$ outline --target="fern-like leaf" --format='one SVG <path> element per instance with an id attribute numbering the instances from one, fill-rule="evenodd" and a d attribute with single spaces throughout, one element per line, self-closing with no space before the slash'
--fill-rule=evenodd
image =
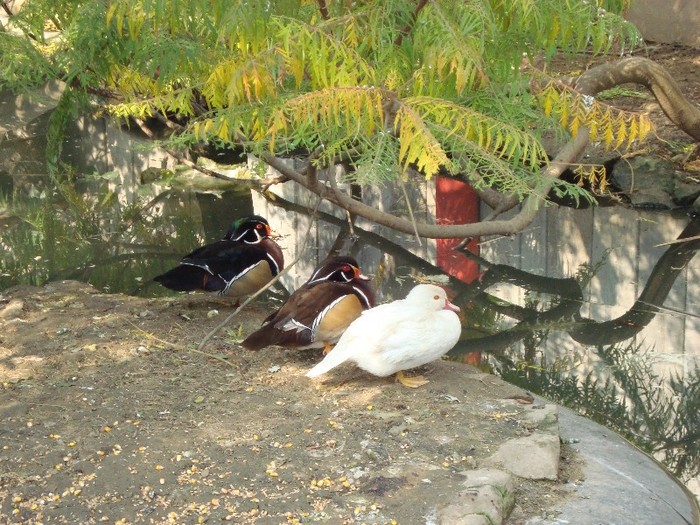
<path id="1" fill-rule="evenodd" d="M 577 134 L 581 126 L 585 126 L 592 141 L 602 143 L 608 150 L 617 149 L 629 149 L 637 143 L 643 141 L 652 129 L 652 124 L 647 114 L 621 110 L 608 105 L 592 97 L 585 97 L 569 89 L 564 89 L 552 81 L 538 94 L 541 106 L 547 114 L 557 116 L 561 126 L 569 130 L 573 136 Z"/>

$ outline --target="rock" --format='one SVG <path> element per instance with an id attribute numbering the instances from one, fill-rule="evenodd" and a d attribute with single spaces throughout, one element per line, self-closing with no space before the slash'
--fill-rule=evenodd
<path id="1" fill-rule="evenodd" d="M 17 299 L 12 299 L 0 309 L 0 320 L 16 318 L 21 316 L 23 311 L 24 305 L 24 301 Z"/>
<path id="2" fill-rule="evenodd" d="M 680 206 L 687 206 L 692 205 L 693 202 L 700 197 L 700 184 L 694 184 L 680 181 L 676 184 L 673 190 L 672 199 L 674 203 Z"/>
<path id="3" fill-rule="evenodd" d="M 439 512 L 440 523 L 447 525 L 462 525 L 501 524 L 510 513 L 514 505 L 514 491 L 512 477 L 509 473 L 495 469 L 480 469 L 463 472 L 465 479 L 462 484 L 463 488 L 454 499 L 454 503 L 450 504 Z"/>
<path id="4" fill-rule="evenodd" d="M 526 437 L 511 439 L 500 445 L 498 449 L 489 459 L 489 463 L 499 465 L 516 475 L 524 478 L 538 480 L 544 479 L 556 481 L 559 468 L 560 443 L 558 435 L 537 432 Z"/>
<path id="5" fill-rule="evenodd" d="M 612 183 L 626 196 L 634 207 L 656 209 L 671 209 L 679 206 L 683 207 L 691 205 L 700 195 L 700 184 L 695 183 L 693 178 L 689 177 L 687 173 L 677 171 L 672 161 L 660 158 L 643 156 L 638 156 L 623 162 L 618 162 L 615 166 L 610 177 Z"/>
<path id="6" fill-rule="evenodd" d="M 530 409 L 523 412 L 524 420 L 532 426 L 542 429 L 554 427 L 553 432 L 558 432 L 558 407 L 553 404 L 547 404 L 543 405 L 539 405 L 531 405 Z"/>
<path id="7" fill-rule="evenodd" d="M 634 207 L 653 209 L 670 209 L 674 206 L 671 198 L 676 182 L 676 176 L 673 162 L 664 159 L 642 156 L 638 156 L 623 162 L 618 162 L 613 169 L 611 176 L 611 181 L 623 194 L 627 196 Z"/>

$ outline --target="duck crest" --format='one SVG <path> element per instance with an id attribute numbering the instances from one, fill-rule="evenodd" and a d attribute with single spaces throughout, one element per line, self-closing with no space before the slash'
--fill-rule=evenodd
<path id="1" fill-rule="evenodd" d="M 294 292 L 284 304 L 264 321 L 263 326 L 245 339 L 241 344 L 245 349 L 256 350 L 273 344 L 292 348 L 328 348 L 337 340 L 348 325 L 365 310 L 374 306 L 375 298 L 369 279 L 362 275 L 355 259 L 347 256 L 330 257 L 318 266 L 307 282 Z"/>

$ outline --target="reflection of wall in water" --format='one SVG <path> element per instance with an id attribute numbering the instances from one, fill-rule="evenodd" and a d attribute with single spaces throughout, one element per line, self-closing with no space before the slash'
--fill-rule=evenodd
<path id="1" fill-rule="evenodd" d="M 687 223 L 687 220 L 673 218 L 666 214 L 631 210 L 619 207 L 602 207 L 580 210 L 552 206 L 544 209 L 522 235 L 514 237 L 505 237 L 482 245 L 482 253 L 487 259 L 550 277 L 573 276 L 582 264 L 595 264 L 602 259 L 606 260 L 585 291 L 581 314 L 596 321 L 610 320 L 627 311 L 639 296 L 654 266 L 667 247 L 658 245 L 675 239 Z M 696 256 L 679 276 L 664 303 L 664 308 L 636 338 L 636 343 L 653 348 L 659 366 L 684 372 L 700 359 L 700 307 L 700 290 L 692 284 L 698 282 L 700 275 L 700 262 Z M 564 334 L 553 332 L 545 348 L 550 358 L 582 352 L 580 345 Z M 523 289 L 501 285 L 497 295 L 518 304 L 524 304 L 525 296 Z"/>
<path id="2" fill-rule="evenodd" d="M 658 245 L 675 239 L 688 221 L 660 213 L 635 211 L 619 207 L 601 207 L 583 210 L 552 206 L 542 210 L 535 221 L 521 235 L 496 239 L 481 244 L 482 256 L 493 262 L 507 264 L 538 275 L 553 277 L 571 277 L 584 265 L 594 265 L 602 259 L 606 260 L 585 290 L 580 314 L 598 322 L 612 319 L 627 311 L 639 296 L 654 266 L 667 247 Z M 638 335 L 635 342 L 654 349 L 659 368 L 685 371 L 700 359 L 700 320 L 696 317 L 699 313 L 700 291 L 688 283 L 697 282 L 700 275 L 700 261 L 695 257 L 676 281 L 664 304 L 665 309 Z M 284 284 L 292 290 L 304 281 L 318 261 L 326 255 L 339 230 L 338 226 L 322 222 L 312 226 L 307 237 L 310 219 L 269 204 L 261 197 L 253 195 L 255 210 L 269 218 L 275 229 L 286 236 L 282 242 L 288 262 L 294 260 L 302 248 L 306 252 Z M 387 237 L 434 264 L 436 259 L 435 241 L 427 241 L 420 245 L 413 236 L 401 234 L 358 220 L 359 225 Z M 563 332 L 553 330 L 545 346 L 549 361 L 564 355 L 587 355 L 584 348 Z M 418 192 L 411 196 L 419 220 L 435 221 L 435 185 L 431 181 L 418 185 Z M 404 206 L 401 189 L 389 185 L 366 192 L 364 201 L 386 210 Z M 317 196 L 295 184 L 287 183 L 273 186 L 272 190 L 284 198 L 312 209 L 316 206 Z M 392 264 L 378 249 L 366 248 L 361 251 L 359 258 L 364 272 L 371 275 L 385 271 L 379 267 Z M 524 289 L 503 284 L 488 290 L 515 304 L 524 305 L 526 298 Z M 319 210 L 343 217 L 339 209 L 324 201 Z M 393 295 L 388 291 L 379 289 L 380 297 Z M 588 362 L 589 369 L 597 367 L 594 359 Z M 278 174 L 269 168 L 267 177 Z"/>
<path id="3" fill-rule="evenodd" d="M 221 238 L 235 218 L 252 212 L 252 203 L 249 195 L 243 196 L 236 192 L 219 189 L 209 191 L 175 190 L 169 189 L 170 185 L 159 183 L 158 170 L 178 170 L 177 160 L 162 149 L 155 147 L 152 140 L 142 137 L 139 132 L 122 128 L 111 121 L 103 118 L 82 117 L 74 123 L 70 136 L 64 147 L 64 156 L 81 174 L 114 172 L 115 176 L 110 183 L 110 189 L 115 192 L 122 205 L 132 204 L 140 198 L 154 198 L 167 191 L 166 195 L 150 212 L 165 216 L 188 216 L 203 227 L 202 242 L 212 242 Z M 142 180 L 153 176 L 154 181 Z M 202 179 L 210 179 L 205 174 Z"/>

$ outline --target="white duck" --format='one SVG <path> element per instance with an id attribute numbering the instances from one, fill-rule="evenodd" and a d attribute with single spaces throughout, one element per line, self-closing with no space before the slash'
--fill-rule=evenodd
<path id="1" fill-rule="evenodd" d="M 377 376 L 384 377 L 396 373 L 396 379 L 406 386 L 415 388 L 429 382 L 421 376 L 410 378 L 404 376 L 403 371 L 423 365 L 439 358 L 448 352 L 458 342 L 461 331 L 461 324 L 456 312 L 460 309 L 448 301 L 444 289 L 430 284 L 420 284 L 413 288 L 405 299 L 383 304 L 367 310 L 350 324 L 335 346 L 320 363 L 307 372 L 307 377 L 317 377 L 347 361 L 353 362 L 362 369 Z"/>

